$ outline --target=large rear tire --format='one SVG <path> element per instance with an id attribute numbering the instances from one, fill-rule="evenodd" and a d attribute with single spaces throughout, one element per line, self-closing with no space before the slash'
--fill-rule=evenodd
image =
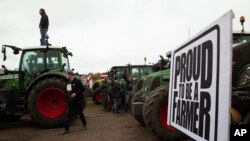
<path id="1" fill-rule="evenodd" d="M 144 102 L 143 97 L 142 98 L 143 94 L 142 90 L 139 90 L 134 96 L 131 101 L 133 101 L 130 103 L 137 102 Z M 143 115 L 134 115 L 134 118 L 143 126 L 145 126 Z"/>
<path id="2" fill-rule="evenodd" d="M 155 89 L 155 90 L 151 92 L 148 98 L 146 99 L 143 110 L 143 114 L 146 127 L 148 128 L 156 135 L 161 139 L 165 141 L 166 140 L 180 140 L 185 138 L 184 134 L 178 131 L 174 128 L 167 124 L 167 109 L 168 103 L 167 105 L 168 95 L 168 90 L 167 86 L 162 86 Z"/>
<path id="3" fill-rule="evenodd" d="M 51 78 L 47 78 L 41 81 L 34 86 L 30 93 L 28 100 L 28 107 L 30 116 L 35 122 L 39 123 L 42 127 L 46 127 L 51 128 L 61 126 L 66 122 L 67 118 L 67 109 L 65 87 L 66 84 L 64 80 L 60 78 L 56 78 L 55 77 Z"/>
<path id="4" fill-rule="evenodd" d="M 95 103 L 96 104 L 102 104 L 102 96 L 100 91 L 98 90 L 99 91 L 95 91 L 93 95 L 93 100 Z"/>

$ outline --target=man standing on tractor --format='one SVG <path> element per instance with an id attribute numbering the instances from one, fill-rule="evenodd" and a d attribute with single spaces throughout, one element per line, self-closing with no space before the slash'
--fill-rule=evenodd
<path id="1" fill-rule="evenodd" d="M 85 130 L 88 128 L 86 127 L 87 123 L 85 117 L 83 113 L 83 99 L 84 101 L 83 93 L 85 89 L 83 86 L 81 81 L 77 79 L 73 76 L 73 72 L 72 70 L 68 70 L 67 72 L 68 74 L 67 78 L 71 84 L 71 93 L 68 94 L 66 100 L 67 98 L 68 114 L 68 118 L 65 124 L 65 131 L 61 134 L 63 135 L 69 133 L 69 128 L 71 119 L 74 115 L 75 111 L 80 118 L 83 126 L 83 128 L 81 129 Z"/>
<path id="2" fill-rule="evenodd" d="M 39 12 L 41 16 L 40 24 L 39 25 L 41 37 L 40 41 L 41 43 L 41 45 L 47 45 L 47 43 L 45 38 L 46 32 L 47 34 L 49 24 L 49 20 L 47 15 L 44 9 L 42 7 Z"/>

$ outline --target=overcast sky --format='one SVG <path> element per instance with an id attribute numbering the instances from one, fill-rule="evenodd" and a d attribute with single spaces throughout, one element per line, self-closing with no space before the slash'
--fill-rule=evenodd
<path id="1" fill-rule="evenodd" d="M 77 71 L 81 73 L 96 72 L 103 72 L 108 70 L 111 66 L 118 65 L 125 65 L 129 62 L 132 64 L 144 64 L 144 57 L 147 57 L 147 62 L 156 62 L 159 58 L 160 54 L 164 56 L 166 52 L 171 50 L 179 46 L 189 38 L 189 28 L 191 37 L 197 33 L 222 15 L 231 9 L 234 11 L 235 15 L 233 30 L 242 30 L 239 21 L 239 17 L 243 15 L 246 19 L 245 26 L 245 30 L 250 31 L 250 1 L 248 0 L 0 0 L 0 45 L 7 44 L 23 47 L 32 46 L 36 46 L 40 44 L 40 34 L 38 26 L 40 21 L 39 9 L 44 8 L 49 18 L 50 23 L 49 27 L 50 43 L 60 46 L 67 46 L 74 56 L 70 58 L 71 66 Z M 7 61 L 3 62 L 3 54 L 0 55 L 0 64 L 4 64 L 9 68 L 17 68 L 19 63 L 19 56 L 15 56 L 8 52 Z"/>

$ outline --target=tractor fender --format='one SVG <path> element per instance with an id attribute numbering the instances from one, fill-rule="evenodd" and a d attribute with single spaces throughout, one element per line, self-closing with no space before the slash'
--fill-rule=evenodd
<path id="1" fill-rule="evenodd" d="M 40 75 L 36 78 L 28 85 L 27 90 L 28 91 L 30 91 L 31 90 L 33 85 L 37 83 L 39 81 L 45 78 L 50 77 L 58 77 L 62 78 L 66 80 L 67 74 L 68 73 L 62 72 L 46 72 Z"/>

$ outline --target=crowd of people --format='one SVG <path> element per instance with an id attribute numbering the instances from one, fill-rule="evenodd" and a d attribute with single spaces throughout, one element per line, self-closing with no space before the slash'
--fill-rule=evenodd
<path id="1" fill-rule="evenodd" d="M 101 86 L 101 90 L 103 101 L 103 106 L 104 110 L 108 112 L 112 110 L 113 110 L 114 113 L 119 113 L 119 110 L 123 110 L 126 112 L 128 109 L 128 97 L 129 83 L 125 82 L 127 81 L 118 80 L 114 80 L 112 77 L 111 79 L 107 78 L 103 81 L 103 82 Z"/>

